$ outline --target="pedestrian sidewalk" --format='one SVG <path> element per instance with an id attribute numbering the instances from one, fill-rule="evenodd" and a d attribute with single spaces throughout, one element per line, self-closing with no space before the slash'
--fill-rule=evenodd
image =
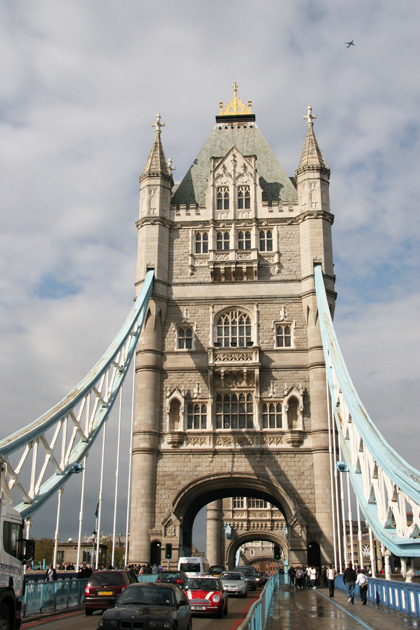
<path id="1" fill-rule="evenodd" d="M 328 598 L 328 589 L 323 588 L 316 590 L 307 589 L 301 590 L 292 590 L 287 586 L 280 586 L 280 590 L 274 592 L 267 620 L 266 630 L 301 630 L 306 627 L 312 630 L 371 630 L 403 630 L 420 629 L 420 620 L 409 617 L 403 614 L 370 602 L 365 605 L 361 605 L 360 600 L 355 598 L 355 605 L 349 604 L 345 593 L 336 589 L 334 598 Z"/>

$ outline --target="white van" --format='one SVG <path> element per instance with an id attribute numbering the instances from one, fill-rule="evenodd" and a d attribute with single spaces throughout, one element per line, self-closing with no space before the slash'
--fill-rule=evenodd
<path id="1" fill-rule="evenodd" d="M 209 564 L 207 559 L 202 557 L 180 557 L 178 563 L 178 570 L 182 570 L 187 576 L 189 578 L 197 577 L 204 574 L 208 574 L 209 570 Z"/>

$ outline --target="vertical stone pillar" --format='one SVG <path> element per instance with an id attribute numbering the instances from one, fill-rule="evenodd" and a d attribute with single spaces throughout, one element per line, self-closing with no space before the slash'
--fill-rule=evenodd
<path id="1" fill-rule="evenodd" d="M 161 354 L 158 350 L 161 346 L 161 310 L 157 302 L 152 300 L 149 304 L 149 311 L 138 349 L 138 360 L 136 370 L 136 391 L 135 422 L 133 436 L 133 473 L 130 534 L 129 561 L 135 563 L 150 563 L 150 530 L 154 527 L 155 521 L 156 471 L 159 439 L 160 389 Z"/>
<path id="2" fill-rule="evenodd" d="M 222 500 L 217 500 L 207 504 L 207 551 L 206 553 L 210 566 L 215 565 L 224 564 L 224 560 L 221 556 L 221 546 L 222 524 Z"/>

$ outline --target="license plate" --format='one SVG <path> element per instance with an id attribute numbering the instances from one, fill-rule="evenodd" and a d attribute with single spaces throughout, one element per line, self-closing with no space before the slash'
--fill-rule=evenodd
<path id="1" fill-rule="evenodd" d="M 204 606 L 193 606 L 195 605 L 191 606 L 191 610 L 206 610 L 206 607 Z"/>
<path id="2" fill-rule="evenodd" d="M 100 596 L 112 596 L 113 594 L 113 592 L 111 591 L 99 591 L 98 594 Z"/>

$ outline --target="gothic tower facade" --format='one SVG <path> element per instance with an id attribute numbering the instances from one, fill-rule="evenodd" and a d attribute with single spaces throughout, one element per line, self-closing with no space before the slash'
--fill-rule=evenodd
<path id="1" fill-rule="evenodd" d="M 144 563 L 159 559 L 159 551 L 169 542 L 172 546 L 171 566 L 175 566 L 178 556 L 191 554 L 193 520 L 200 509 L 208 504 L 207 543 L 210 563 L 232 563 L 239 546 L 259 534 L 243 531 L 231 541 L 221 539 L 222 500 L 228 497 L 251 497 L 271 503 L 283 513 L 285 527 L 264 531 L 263 539 L 281 545 L 285 562 L 307 562 L 308 545 L 318 547 L 321 562 L 331 561 L 333 548 L 329 467 L 327 403 L 324 363 L 314 287 L 314 263 L 321 263 L 332 308 L 335 300 L 329 193 L 329 172 L 314 135 L 312 110 L 308 107 L 306 140 L 295 177 L 288 177 L 259 129 L 250 105 L 239 100 L 235 83 L 233 99 L 225 106 L 221 103 L 214 128 L 181 183 L 174 184 L 171 164 L 166 162 L 161 137 L 163 124 L 157 116 L 154 142 L 140 181 L 140 216 L 138 222 L 137 288 L 138 292 L 149 268 L 155 269 L 154 289 L 137 353 L 135 426 L 133 437 L 133 476 L 129 554 L 130 562 Z"/>

